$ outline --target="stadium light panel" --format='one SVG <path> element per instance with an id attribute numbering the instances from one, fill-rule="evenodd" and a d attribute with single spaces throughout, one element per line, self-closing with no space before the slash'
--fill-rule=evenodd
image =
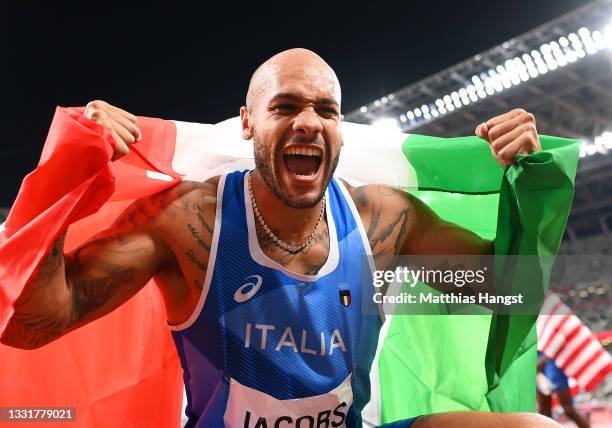
<path id="1" fill-rule="evenodd" d="M 607 25 L 604 30 L 604 46 L 607 46 L 608 48 L 612 48 L 612 23 L 608 25 Z"/>
<path id="2" fill-rule="evenodd" d="M 601 135 L 597 136 L 593 139 L 593 143 L 585 142 L 581 142 L 579 149 L 579 154 L 580 158 L 593 155 L 597 153 L 607 154 L 609 150 L 612 150 L 612 131 L 604 131 Z"/>
<path id="3" fill-rule="evenodd" d="M 469 79 L 464 86 L 448 94 L 441 96 L 435 100 L 409 111 L 404 115 L 399 116 L 399 120 L 403 123 L 409 121 L 413 123 L 438 117 L 500 92 L 554 70 L 585 58 L 587 54 L 591 55 L 608 47 L 612 47 L 612 23 L 600 31 L 592 31 L 586 27 L 582 27 L 575 33 L 573 32 L 546 43 L 528 53 L 524 53 L 503 63 L 474 75 Z M 594 144 L 581 146 L 581 156 L 589 155 L 594 149 Z M 396 97 L 392 93 L 374 102 L 375 107 Z M 502 45 L 507 48 L 511 45 L 507 42 Z M 367 107 L 363 106 L 361 111 L 366 113 Z"/>

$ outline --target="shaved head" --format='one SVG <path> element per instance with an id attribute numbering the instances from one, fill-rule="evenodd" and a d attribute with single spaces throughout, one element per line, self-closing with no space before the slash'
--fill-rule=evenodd
<path id="1" fill-rule="evenodd" d="M 251 78 L 247 92 L 246 103 L 247 108 L 251 109 L 254 104 L 261 95 L 275 89 L 276 84 L 279 79 L 279 75 L 289 73 L 304 74 L 304 70 L 308 70 L 310 75 L 314 74 L 322 80 L 326 80 L 329 84 L 333 86 L 332 90 L 335 96 L 337 103 L 340 104 L 341 98 L 341 93 L 339 81 L 333 69 L 317 54 L 307 49 L 299 48 L 295 48 L 283 51 L 271 57 L 256 69 Z"/>
<path id="2" fill-rule="evenodd" d="M 256 69 L 251 79 L 246 99 L 246 106 L 241 107 L 242 136 L 246 140 L 253 140 L 254 156 L 257 174 L 271 193 L 286 205 L 295 208 L 310 208 L 319 205 L 337 164 L 342 143 L 340 102 L 341 92 L 337 76 L 331 67 L 320 57 L 312 51 L 300 48 L 287 50 L 273 56 Z"/>

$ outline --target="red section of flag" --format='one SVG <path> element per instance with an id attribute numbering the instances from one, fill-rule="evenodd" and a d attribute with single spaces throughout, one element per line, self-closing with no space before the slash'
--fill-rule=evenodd
<path id="1" fill-rule="evenodd" d="M 0 402 L 3 406 L 26 407 L 76 407 L 77 427 L 170 427 L 179 425 L 182 388 L 180 365 L 166 323 L 165 311 L 158 291 L 154 284 L 148 284 L 143 290 L 114 312 L 37 350 L 20 350 L 0 345 Z M 49 250 L 59 234 L 70 224 L 65 247 L 68 251 L 109 225 L 125 207 L 135 199 L 158 192 L 179 182 L 180 178 L 171 168 L 177 130 L 172 122 L 147 118 L 137 118 L 144 138 L 131 148 L 131 153 L 120 161 L 111 163 L 112 139 L 102 127 L 82 116 L 82 109 L 57 108 L 37 169 L 26 177 L 0 237 L 0 334 L 14 312 L 13 305 L 40 261 Z"/>
<path id="2" fill-rule="evenodd" d="M 589 391 L 593 390 L 606 376 L 612 372 L 612 356 L 602 347 L 597 338 L 589 329 L 559 298 L 556 294 L 551 292 L 547 296 L 543 306 L 545 312 L 539 316 L 537 321 L 538 333 L 538 349 L 554 361 L 564 372 L 566 376 L 574 378 L 582 389 Z"/>

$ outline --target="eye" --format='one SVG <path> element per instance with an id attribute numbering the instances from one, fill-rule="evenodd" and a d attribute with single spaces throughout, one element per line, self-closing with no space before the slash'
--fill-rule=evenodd
<path id="1" fill-rule="evenodd" d="M 284 104 L 279 104 L 275 106 L 274 105 L 274 110 L 278 111 L 282 113 L 289 113 L 293 112 L 297 109 L 297 105 L 288 103 L 282 103 Z"/>
<path id="2" fill-rule="evenodd" d="M 318 113 L 322 116 L 327 117 L 335 117 L 339 115 L 338 110 L 332 107 L 323 107 L 318 109 L 317 108 Z"/>

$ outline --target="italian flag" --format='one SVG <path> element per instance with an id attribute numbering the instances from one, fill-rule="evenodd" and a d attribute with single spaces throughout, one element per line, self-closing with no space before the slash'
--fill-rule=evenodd
<path id="1" fill-rule="evenodd" d="M 186 180 L 202 181 L 216 175 L 254 166 L 252 142 L 242 141 L 238 117 L 212 126 L 140 117 L 137 122 L 144 136 L 121 161 L 111 162 L 112 150 L 106 130 L 83 116 L 82 109 L 57 108 L 37 169 L 26 177 L 5 224 L 0 227 L 0 333 L 14 312 L 13 304 L 62 230 L 69 226 L 65 249 L 69 251 L 105 228 L 136 198 L 148 196 Z M 522 156 L 504 171 L 494 162 L 487 143 L 476 137 L 445 139 L 389 132 L 371 126 L 344 123 L 344 147 L 336 174 L 352 184 L 376 183 L 400 187 L 420 197 L 442 217 L 470 229 L 488 239 L 496 238 L 496 254 L 556 255 L 570 209 L 578 157 L 578 142 L 554 137 L 541 137 L 544 151 Z M 0 345 L 0 402 L 2 406 L 75 407 L 79 427 L 134 426 L 162 427 L 179 426 L 183 392 L 181 368 L 167 325 L 163 303 L 155 284 L 150 284 L 116 311 L 37 350 L 20 350 Z M 364 411 L 365 419 L 378 423 L 416 415 L 453 410 L 534 411 L 535 405 L 536 316 L 482 314 L 478 315 L 387 315 L 372 370 L 372 399 Z M 544 262 L 535 267 L 539 283 L 521 281 L 520 266 L 495 266 L 506 277 L 504 286 L 518 293 L 522 287 L 537 287 L 544 292 L 551 266 Z"/>

